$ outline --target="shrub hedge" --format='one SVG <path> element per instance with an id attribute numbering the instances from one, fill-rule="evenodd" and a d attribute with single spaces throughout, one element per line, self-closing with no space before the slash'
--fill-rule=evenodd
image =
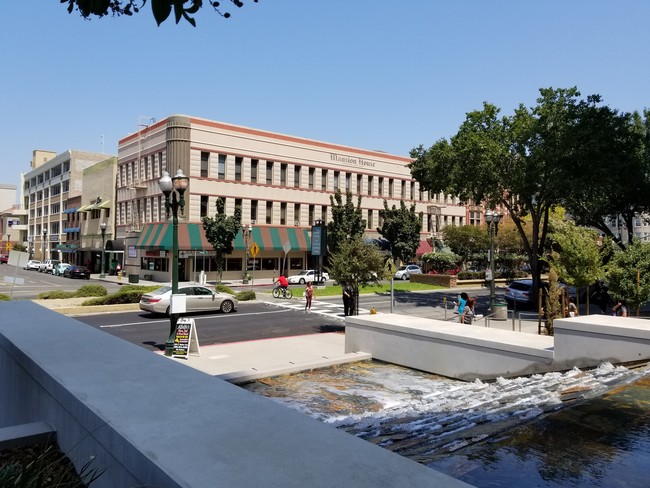
<path id="1" fill-rule="evenodd" d="M 252 290 L 246 290 L 235 293 L 235 297 L 239 300 L 237 301 L 245 301 L 254 300 L 256 299 L 256 295 L 254 291 Z"/>
<path id="2" fill-rule="evenodd" d="M 10 296 L 5 294 L 0 294 L 0 301 L 10 301 Z"/>

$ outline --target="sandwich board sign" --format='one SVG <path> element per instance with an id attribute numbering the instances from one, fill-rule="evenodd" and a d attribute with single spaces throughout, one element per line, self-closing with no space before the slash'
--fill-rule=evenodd
<path id="1" fill-rule="evenodd" d="M 191 354 L 198 356 L 200 355 L 198 336 L 195 325 L 195 320 L 188 318 L 179 318 L 177 322 L 174 337 L 172 352 L 172 357 L 178 357 L 187 358 Z"/>

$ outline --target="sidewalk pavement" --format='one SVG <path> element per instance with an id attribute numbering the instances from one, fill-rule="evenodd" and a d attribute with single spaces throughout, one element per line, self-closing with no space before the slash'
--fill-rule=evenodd
<path id="1" fill-rule="evenodd" d="M 200 346 L 199 356 L 191 354 L 185 358 L 168 358 L 179 363 L 236 384 L 244 383 L 263 378 L 371 359 L 371 355 L 363 352 L 345 353 L 345 335 L 341 333 L 320 333 L 316 334 L 205 346 Z"/>

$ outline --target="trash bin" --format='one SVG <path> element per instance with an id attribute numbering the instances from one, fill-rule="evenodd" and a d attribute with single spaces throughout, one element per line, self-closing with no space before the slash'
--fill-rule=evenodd
<path id="1" fill-rule="evenodd" d="M 129 273 L 128 278 L 129 283 L 139 283 L 139 275 L 137 274 L 130 274 Z"/>
<path id="2" fill-rule="evenodd" d="M 507 320 L 508 314 L 507 303 L 503 302 L 494 302 L 494 308 L 492 318 L 494 320 Z"/>

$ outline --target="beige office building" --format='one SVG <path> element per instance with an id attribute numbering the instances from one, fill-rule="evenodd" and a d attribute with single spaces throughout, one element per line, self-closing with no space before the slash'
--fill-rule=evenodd
<path id="1" fill-rule="evenodd" d="M 446 225 L 466 224 L 466 207 L 454 198 L 420 191 L 419 184 L 412 179 L 408 166 L 410 158 L 186 116 L 175 115 L 142 128 L 119 141 L 115 215 L 117 240 L 124 239 L 127 273 L 161 281 L 170 281 L 171 243 L 171 224 L 165 213 L 165 200 L 158 183 L 163 171 L 168 171 L 172 177 L 180 169 L 190 178 L 184 213 L 179 218 L 180 280 L 195 280 L 201 271 L 206 271 L 209 280 L 215 278 L 210 245 L 203 234 L 201 217 L 214 216 L 216 198 L 225 198 L 226 214 L 232 215 L 236 206 L 242 207 L 242 224 L 252 230 L 250 234 L 240 232 L 235 239 L 233 252 L 226 260 L 224 279 L 241 279 L 245 270 L 253 271 L 255 277 L 275 277 L 283 268 L 289 274 L 314 265 L 310 252 L 310 230 L 317 221 L 327 222 L 331 219 L 330 198 L 337 189 L 362 197 L 361 205 L 367 224 L 367 237 L 377 237 L 376 228 L 381 225 L 379 213 L 386 199 L 389 206 L 398 205 L 401 199 L 424 213 L 419 254 L 431 249 L 428 243 L 433 233 Z M 254 258 L 250 252 L 254 243 L 259 250 Z"/>

